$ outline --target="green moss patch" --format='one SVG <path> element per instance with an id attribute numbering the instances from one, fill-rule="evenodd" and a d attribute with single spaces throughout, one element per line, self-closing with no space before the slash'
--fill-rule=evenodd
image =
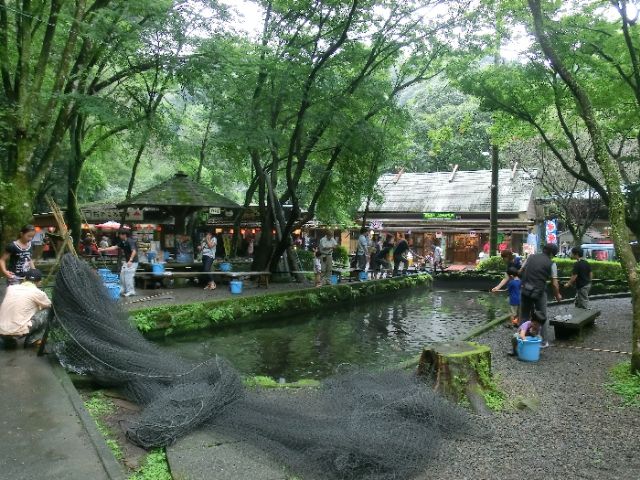
<path id="1" fill-rule="evenodd" d="M 370 296 L 386 294 L 403 289 L 411 288 L 430 283 L 432 278 L 426 274 L 366 282 L 357 282 L 288 292 L 179 305 L 168 305 L 133 311 L 131 316 L 137 328 L 143 332 L 162 332 L 167 335 L 227 325 L 233 325 L 271 318 L 293 312 L 300 313 L 316 310 L 328 305 L 354 302 Z"/>
<path id="2" fill-rule="evenodd" d="M 613 367 L 610 373 L 612 378 L 612 382 L 606 385 L 609 390 L 621 396 L 625 406 L 636 407 L 640 407 L 640 374 L 631 374 L 631 366 L 630 362 L 622 362 Z"/>

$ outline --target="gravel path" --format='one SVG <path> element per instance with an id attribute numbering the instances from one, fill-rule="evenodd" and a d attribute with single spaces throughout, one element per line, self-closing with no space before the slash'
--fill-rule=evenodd
<path id="1" fill-rule="evenodd" d="M 493 432 L 486 438 L 469 437 L 445 442 L 425 480 L 477 479 L 623 479 L 636 480 L 640 478 L 640 409 L 619 408 L 620 399 L 602 386 L 609 381 L 608 371 L 613 365 L 630 357 L 625 355 L 566 349 L 561 345 L 575 345 L 628 351 L 630 347 L 631 325 L 631 305 L 629 299 L 593 301 L 592 307 L 603 311 L 595 326 L 582 341 L 557 342 L 550 348 L 543 350 L 540 362 L 533 364 L 521 362 L 506 355 L 510 345 L 510 331 L 499 327 L 476 340 L 491 346 L 493 354 L 493 372 L 498 375 L 500 388 L 508 395 L 512 405 L 489 419 Z M 513 405 L 518 396 L 538 405 L 533 409 L 518 410 Z M 549 308 L 550 316 L 563 312 L 564 306 Z"/>

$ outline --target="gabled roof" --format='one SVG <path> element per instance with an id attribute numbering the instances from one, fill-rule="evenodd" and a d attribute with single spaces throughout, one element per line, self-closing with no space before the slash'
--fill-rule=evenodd
<path id="1" fill-rule="evenodd" d="M 490 213 L 491 181 L 491 170 L 479 170 L 477 171 L 458 171 L 453 176 L 451 172 L 417 173 L 385 174 L 378 179 L 377 188 L 383 197 L 380 203 L 373 202 L 370 206 L 370 212 L 406 212 L 413 213 L 436 212 L 469 213 Z M 512 170 L 502 168 L 499 172 L 498 193 L 498 211 L 502 213 L 518 213 L 527 211 L 533 196 L 535 184 L 535 172 L 516 171 L 512 179 Z"/>
<path id="2" fill-rule="evenodd" d="M 185 173 L 178 172 L 175 176 L 139 194 L 132 197 L 129 201 L 118 204 L 118 207 L 130 206 L 183 207 L 210 207 L 233 208 L 241 208 L 237 203 L 213 191 L 189 178 Z"/>

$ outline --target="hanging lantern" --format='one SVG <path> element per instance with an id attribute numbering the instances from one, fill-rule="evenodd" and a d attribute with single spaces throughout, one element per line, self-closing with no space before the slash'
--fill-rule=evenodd
<path id="1" fill-rule="evenodd" d="M 136 224 L 135 227 L 136 230 L 141 230 L 142 228 L 141 224 Z"/>
<path id="2" fill-rule="evenodd" d="M 254 236 L 256 233 L 256 229 L 254 228 L 255 229 L 251 229 L 251 232 Z"/>
<path id="3" fill-rule="evenodd" d="M 245 229 L 241 229 L 240 232 L 242 236 L 244 236 L 246 231 Z"/>
<path id="4" fill-rule="evenodd" d="M 232 234 L 234 233 L 234 229 L 233 228 L 229 230 L 229 233 Z"/>
<path id="5" fill-rule="evenodd" d="M 41 231 L 41 227 L 37 226 L 36 225 L 35 230 L 36 232 L 40 232 Z"/>
<path id="6" fill-rule="evenodd" d="M 157 225 L 155 229 L 156 231 L 160 232 L 162 231 L 162 227 L 161 225 Z"/>

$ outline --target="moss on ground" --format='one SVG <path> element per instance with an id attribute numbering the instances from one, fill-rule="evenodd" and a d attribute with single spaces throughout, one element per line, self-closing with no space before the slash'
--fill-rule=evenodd
<path id="1" fill-rule="evenodd" d="M 612 382 L 606 385 L 609 390 L 621 396 L 623 400 L 623 405 L 631 407 L 636 407 L 640 408 L 640 374 L 631 374 L 631 366 L 630 362 L 623 362 L 614 366 L 611 370 L 610 375 L 611 373 Z"/>
<path id="2" fill-rule="evenodd" d="M 142 465 L 135 473 L 128 477 L 128 480 L 172 480 L 172 476 L 170 470 L 165 451 L 164 449 L 157 449 L 152 451 L 146 456 Z"/>
<path id="3" fill-rule="evenodd" d="M 115 436 L 104 420 L 107 416 L 115 412 L 116 407 L 111 400 L 104 396 L 103 392 L 97 391 L 92 394 L 84 403 L 85 408 L 94 420 L 96 424 L 97 429 L 105 439 L 105 442 L 112 452 L 115 458 L 119 461 L 123 461 L 123 453 L 121 448 L 115 438 Z"/>
<path id="4" fill-rule="evenodd" d="M 244 323 L 268 318 L 293 312 L 300 313 L 316 310 L 328 305 L 354 302 L 367 297 L 386 294 L 403 289 L 411 288 L 431 283 L 431 276 L 424 274 L 406 277 L 338 285 L 280 293 L 177 305 L 168 305 L 133 311 L 131 316 L 137 328 L 143 332 L 163 332 L 167 335 L 192 331 L 219 326 Z"/>

